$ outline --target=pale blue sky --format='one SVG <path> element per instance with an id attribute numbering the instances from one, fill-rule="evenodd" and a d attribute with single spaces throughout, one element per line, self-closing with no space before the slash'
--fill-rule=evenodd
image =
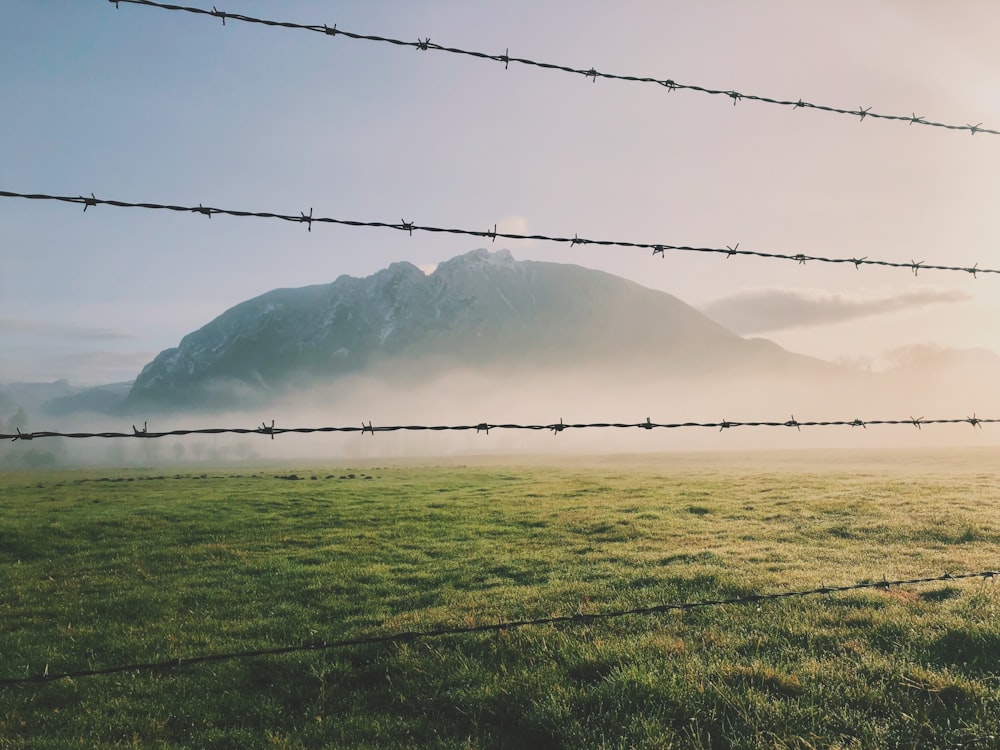
<path id="1" fill-rule="evenodd" d="M 266 28 L 99 0 L 4 0 L 0 5 L 0 189 L 293 213 L 310 208 L 326 216 L 486 229 L 496 223 L 513 231 L 776 251 L 1000 267 L 1000 138 L 782 108 L 642 85 L 590 80 L 548 71 L 302 32 Z M 474 49 L 620 73 L 647 75 L 750 93 L 1000 128 L 1000 5 L 975 1 L 923 2 L 913 0 L 628 2 L 352 2 L 224 0 L 222 10 Z M 239 301 L 272 289 L 331 281 L 341 274 L 368 275 L 399 259 L 428 266 L 481 245 L 476 239 L 327 226 L 303 227 L 268 221 L 188 215 L 0 199 L 0 382 L 65 378 L 80 384 L 131 379 L 153 355 Z M 794 323 L 798 304 L 803 325 L 756 332 L 794 350 L 827 358 L 870 357 L 913 344 L 1000 349 L 1000 277 L 883 270 L 677 254 L 654 260 L 647 252 L 507 242 L 516 258 L 573 262 L 623 275 L 701 306 L 733 297 L 730 307 L 780 292 Z M 842 324 L 814 314 L 816 308 L 859 312 Z"/>

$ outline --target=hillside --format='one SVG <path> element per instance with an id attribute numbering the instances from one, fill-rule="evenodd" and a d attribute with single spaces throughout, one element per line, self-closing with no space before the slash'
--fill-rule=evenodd
<path id="1" fill-rule="evenodd" d="M 508 251 L 475 250 L 443 263 L 429 276 L 410 263 L 396 263 L 366 278 L 341 277 L 329 284 L 271 291 L 233 307 L 148 363 L 135 382 L 128 399 L 132 405 L 172 407 L 231 401 L 374 370 L 384 373 L 401 372 L 418 379 L 458 366 L 471 370 L 529 371 L 533 369 L 585 368 L 592 373 L 638 368 L 654 370 L 663 376 L 695 376 L 716 370 L 822 368 L 826 365 L 785 351 L 767 341 L 742 339 L 675 297 L 602 272 L 566 264 L 514 260 Z"/>

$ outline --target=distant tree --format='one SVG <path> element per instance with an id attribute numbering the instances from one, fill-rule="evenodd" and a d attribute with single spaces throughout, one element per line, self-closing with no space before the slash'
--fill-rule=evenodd
<path id="1" fill-rule="evenodd" d="M 235 451 L 236 457 L 241 461 L 257 460 L 258 454 L 253 445 L 247 441 L 242 441 L 236 444 Z"/>
<path id="2" fill-rule="evenodd" d="M 41 468 L 55 466 L 58 462 L 58 458 L 53 451 L 30 448 L 20 458 L 20 463 L 27 468 Z"/>
<path id="3" fill-rule="evenodd" d="M 113 440 L 108 442 L 105 453 L 106 453 L 105 459 L 108 464 L 113 467 L 118 467 L 125 466 L 128 462 L 126 449 L 123 442 Z"/>
<path id="4" fill-rule="evenodd" d="M 146 439 L 141 441 L 141 446 L 139 446 L 141 453 L 141 460 L 151 467 L 156 465 L 160 461 L 162 445 L 151 439 Z"/>
<path id="5" fill-rule="evenodd" d="M 15 431 L 19 429 L 22 431 L 27 431 L 28 423 L 28 417 L 23 408 L 19 406 L 16 412 L 8 419 L 7 424 L 8 429 Z"/>

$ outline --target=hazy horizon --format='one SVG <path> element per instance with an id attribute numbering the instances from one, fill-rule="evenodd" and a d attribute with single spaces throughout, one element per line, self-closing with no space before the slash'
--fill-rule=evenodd
<path id="1" fill-rule="evenodd" d="M 923 382 L 870 375 L 852 383 L 833 375 L 807 381 L 787 377 L 654 379 L 648 371 L 622 372 L 617 378 L 597 373 L 549 370 L 517 374 L 455 370 L 422 380 L 409 378 L 405 370 L 345 377 L 333 382 L 275 392 L 272 397 L 241 408 L 156 410 L 135 408 L 118 415 L 79 413 L 56 417 L 29 413 L 29 430 L 129 431 L 133 423 L 157 433 L 176 429 L 233 428 L 254 429 L 273 420 L 278 428 L 346 426 L 520 424 L 643 422 L 648 416 L 654 423 L 906 419 L 944 419 L 974 417 L 966 390 L 985 393 L 990 383 L 985 373 L 980 381 L 965 382 L 961 372 L 943 372 Z M 216 435 L 135 439 L 46 440 L 4 444 L 0 452 L 14 460 L 26 450 L 56 450 L 60 464 L 133 465 L 147 466 L 251 464 L 255 461 L 320 461 L 401 460 L 420 457 L 537 456 L 564 459 L 576 455 L 700 453 L 736 453 L 750 451 L 851 451 L 977 449 L 1000 446 L 1000 430 L 993 423 L 980 427 L 966 423 L 951 425 L 886 425 L 823 427 L 656 428 L 652 430 L 616 428 L 567 429 L 561 432 L 491 429 L 488 435 L 474 431 L 281 434 L 272 439 L 265 435 Z M 1000 397 L 977 398 L 979 419 L 1000 414 Z"/>
<path id="2" fill-rule="evenodd" d="M 940 292 L 928 287 L 918 287 L 895 296 L 866 299 L 860 296 L 806 289 L 785 290 L 777 289 L 744 291 L 691 308 L 744 339 L 761 339 L 778 343 L 779 334 L 832 326 L 837 322 L 888 314 L 914 305 L 921 306 L 969 300 L 969 295 L 961 292 Z M 787 351 L 852 369 L 868 372 L 882 372 L 898 367 L 905 360 L 979 351 L 990 352 L 1000 357 L 1000 352 L 986 347 L 949 347 L 927 342 L 883 350 L 878 356 L 846 355 L 827 358 L 782 346 Z M 119 379 L 99 381 L 75 378 L 71 370 L 53 373 L 46 379 L 0 379 L 0 386 L 65 381 L 76 387 L 99 387 L 133 382 L 143 367 L 153 360 L 158 351 L 131 374 L 121 371 Z M 13 331 L 29 336 L 39 333 L 41 326 L 0 320 L 9 334 Z M 101 336 L 80 325 L 65 324 L 60 335 L 87 339 Z M 439 264 L 416 266 L 429 277 Z M 180 338 L 210 323 L 213 318 L 201 322 Z M 658 291 L 639 280 L 640 286 Z M 169 347 L 178 346 L 180 339 Z M 261 294 L 277 290 L 269 289 Z"/>
<path id="3" fill-rule="evenodd" d="M 682 245 L 983 268 L 1000 268 L 995 180 L 1000 162 L 1000 138 L 681 91 L 410 49 L 123 4 L 14 0 L 0 10 L 0 89 L 7 104 L 0 131 L 6 149 L 0 189 L 230 208 L 474 229 Z M 528 2 L 409 4 L 368 3 L 332 8 L 309 0 L 240 0 L 227 11 L 461 47 L 741 92 L 955 123 L 1000 127 L 1000 100 L 994 95 L 1000 54 L 992 33 L 1000 22 L 1000 7 L 963 0 L 947 5 L 899 0 L 854 0 L 836 4 L 774 0 L 738 6 L 725 2 L 546 5 Z M 131 381 L 152 358 L 237 303 L 268 291 L 367 276 L 402 259 L 426 270 L 484 243 L 462 236 L 245 219 L 2 198 L 0 213 L 0 383 L 69 381 L 74 387 Z M 992 275 L 681 253 L 498 239 L 518 259 L 568 263 L 608 272 L 675 296 L 740 334 L 862 373 L 926 372 L 867 397 L 839 393 L 844 383 L 773 393 L 755 403 L 734 391 L 732 403 L 698 397 L 649 409 L 657 382 L 624 382 L 578 396 L 579 403 L 611 419 L 675 419 L 682 410 L 694 419 L 811 418 L 989 417 L 997 406 L 985 376 L 1000 353 L 1000 279 Z M 443 381 L 414 401 L 465 398 L 449 415 L 471 415 L 483 406 L 468 389 Z M 558 411 L 542 395 L 534 403 L 547 420 Z M 396 403 L 374 392 L 367 403 Z"/>

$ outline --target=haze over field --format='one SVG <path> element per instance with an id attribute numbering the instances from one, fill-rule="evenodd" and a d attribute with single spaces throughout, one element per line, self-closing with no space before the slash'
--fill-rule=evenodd
<path id="1" fill-rule="evenodd" d="M 651 85 L 609 81 L 353 40 L 103 2 L 13 0 L 0 9 L 0 91 L 5 99 L 0 189 L 163 202 L 356 219 L 555 235 L 923 263 L 1000 268 L 995 179 L 1000 163 L 1000 137 L 779 107 Z M 677 298 L 733 333 L 730 350 L 709 343 L 711 326 L 688 325 L 687 347 L 655 362 L 604 356 L 612 345 L 663 345 L 661 315 L 597 329 L 556 354 L 510 338 L 496 361 L 482 352 L 449 368 L 421 368 L 413 359 L 341 373 L 346 379 L 275 392 L 243 413 L 227 400 L 174 403 L 193 411 L 168 426 L 201 426 L 210 410 L 249 427 L 271 418 L 303 424 L 601 421 L 664 421 L 999 417 L 1000 276 L 744 258 L 557 244 L 526 240 L 505 243 L 516 260 L 572 264 L 613 274 Z M 20 405 L 35 428 L 117 429 L 148 417 L 167 429 L 148 401 L 115 413 L 126 386 L 79 395 L 77 387 L 130 382 L 161 353 L 236 305 L 269 292 L 372 276 L 393 263 L 410 263 L 427 273 L 476 247 L 469 237 L 279 222 L 0 199 L 0 417 L 7 425 Z M 224 10 L 477 50 L 794 100 L 997 128 L 1000 8 L 967 0 L 947 4 L 862 0 L 828 4 L 771 0 L 738 7 L 726 2 L 545 5 L 530 2 L 407 4 L 369 3 L 335 8 L 305 0 L 242 0 Z M 1000 425 L 803 432 L 501 434 L 476 439 L 500 450 L 644 448 L 933 444 L 989 444 Z M 470 451 L 468 435 L 379 436 L 377 445 Z M 772 358 L 749 372 L 733 372 L 737 336 L 774 341 L 747 345 Z M 357 450 L 358 436 L 320 437 L 309 450 Z M 539 308 L 523 307 L 538 327 L 536 343 L 554 330 Z M 280 441 L 253 440 L 254 451 L 280 453 Z M 681 372 L 711 350 L 716 362 Z M 48 390 L 9 385 L 64 380 Z"/>
<path id="2" fill-rule="evenodd" d="M 0 430 L 117 431 L 152 420 L 155 431 L 221 426 L 254 428 L 268 415 L 282 427 L 498 424 L 641 422 L 648 417 L 656 423 L 845 420 L 971 417 L 969 394 L 992 415 L 1000 406 L 1000 398 L 989 395 L 1000 373 L 1000 358 L 985 350 L 959 352 L 927 346 L 900 351 L 881 372 L 794 354 L 765 339 L 743 338 L 674 297 L 602 272 L 571 265 L 517 260 L 508 252 L 480 249 L 449 260 L 430 273 L 400 262 L 363 279 L 342 276 L 330 284 L 275 290 L 235 306 L 152 359 L 133 382 L 81 389 L 66 383 L 0 385 L 0 411 L 17 409 Z M 870 427 L 742 428 L 570 429 L 564 434 L 496 428 L 489 435 L 460 431 L 363 434 L 282 435 L 277 443 L 258 436 L 191 437 L 85 445 L 60 443 L 38 450 L 7 446 L 7 463 L 45 465 L 70 462 L 176 463 L 305 457 L 352 458 L 419 455 L 534 454 L 555 455 L 690 450 L 935 447 L 997 445 L 997 437 L 971 425 Z"/>

